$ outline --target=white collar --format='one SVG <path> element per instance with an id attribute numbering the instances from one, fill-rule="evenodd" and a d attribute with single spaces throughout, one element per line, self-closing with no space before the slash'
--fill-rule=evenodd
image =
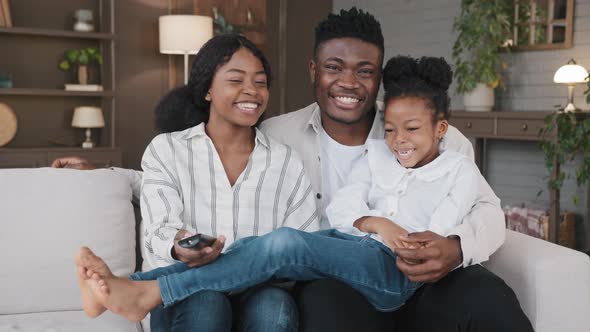
<path id="1" fill-rule="evenodd" d="M 205 138 L 210 139 L 206 133 L 205 126 L 204 122 L 192 127 L 178 133 L 180 137 L 186 140 L 192 139 L 194 137 Z M 261 131 L 255 127 L 255 134 L 256 132 L 255 141 L 255 145 L 262 144 L 265 148 L 270 149 L 270 145 L 269 138 Z"/>
<path id="2" fill-rule="evenodd" d="M 375 106 L 376 114 L 369 134 L 367 140 L 372 139 L 382 139 L 384 136 L 383 121 L 384 117 L 383 108 L 384 110 L 384 105 L 382 101 L 376 101 Z M 320 134 L 322 129 L 321 116 L 321 110 L 317 102 L 309 106 L 313 108 L 310 117 L 307 123 L 307 128 L 311 128 L 318 136 Z"/>
<path id="3" fill-rule="evenodd" d="M 430 163 L 418 168 L 404 168 L 395 157 L 383 139 L 370 139 L 368 142 L 368 154 L 371 161 L 371 165 L 376 169 L 372 170 L 389 177 L 400 177 L 394 181 L 399 181 L 405 175 L 412 175 L 423 181 L 430 182 L 434 181 L 446 175 L 451 170 L 463 159 L 467 157 L 457 152 L 451 151 L 441 151 L 440 155 Z"/>

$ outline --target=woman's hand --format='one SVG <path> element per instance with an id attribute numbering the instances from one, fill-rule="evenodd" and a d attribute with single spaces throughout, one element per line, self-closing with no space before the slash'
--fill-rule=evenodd
<path id="1" fill-rule="evenodd" d="M 191 267 L 196 267 L 208 264 L 218 258 L 225 244 L 225 237 L 222 235 L 210 246 L 198 250 L 182 247 L 177 243 L 182 239 L 194 235 L 194 234 L 186 230 L 182 229 L 177 232 L 174 241 L 174 246 L 172 250 L 172 254 L 173 258 L 181 261 Z"/>

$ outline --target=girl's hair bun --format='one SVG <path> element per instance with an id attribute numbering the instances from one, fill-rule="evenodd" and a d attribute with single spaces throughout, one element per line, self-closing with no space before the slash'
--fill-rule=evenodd
<path id="1" fill-rule="evenodd" d="M 383 81 L 384 87 L 387 91 L 391 85 L 408 79 L 416 76 L 418 64 L 417 64 L 416 60 L 408 56 L 396 56 L 389 59 L 383 70 Z"/>
<path id="2" fill-rule="evenodd" d="M 448 90 L 449 87 L 452 81 L 452 73 L 450 65 L 443 58 L 427 57 L 422 57 L 419 61 L 417 66 L 418 74 L 423 80 L 436 87 L 443 90 Z"/>

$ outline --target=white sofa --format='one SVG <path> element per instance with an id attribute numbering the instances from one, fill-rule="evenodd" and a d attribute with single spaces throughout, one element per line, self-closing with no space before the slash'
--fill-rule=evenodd
<path id="1" fill-rule="evenodd" d="M 127 178 L 111 170 L 80 171 L 44 168 L 29 169 L 0 170 L 0 260 L 2 264 L 0 271 L 0 332 L 11 331 L 77 331 L 142 331 L 141 325 L 131 323 L 111 314 L 106 314 L 94 320 L 87 318 L 82 311 L 75 275 L 74 258 L 80 245 L 90 246 L 114 268 L 116 274 L 132 273 L 136 265 L 135 253 L 136 223 L 131 202 L 131 186 Z M 531 320 L 537 332 L 587 331 L 590 327 L 590 260 L 588 255 L 509 231 L 504 245 L 485 266 L 504 279 L 515 291 L 525 312 Z"/>

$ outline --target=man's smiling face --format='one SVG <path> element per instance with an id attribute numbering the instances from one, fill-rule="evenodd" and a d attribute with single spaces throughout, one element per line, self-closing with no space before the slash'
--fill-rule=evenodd
<path id="1" fill-rule="evenodd" d="M 375 45 L 356 38 L 347 37 L 332 39 L 324 42 L 319 46 L 315 57 L 310 66 L 310 73 L 314 87 L 316 100 L 323 114 L 329 119 L 339 123 L 352 124 L 359 122 L 374 106 L 380 82 L 382 55 L 379 48 Z"/>

